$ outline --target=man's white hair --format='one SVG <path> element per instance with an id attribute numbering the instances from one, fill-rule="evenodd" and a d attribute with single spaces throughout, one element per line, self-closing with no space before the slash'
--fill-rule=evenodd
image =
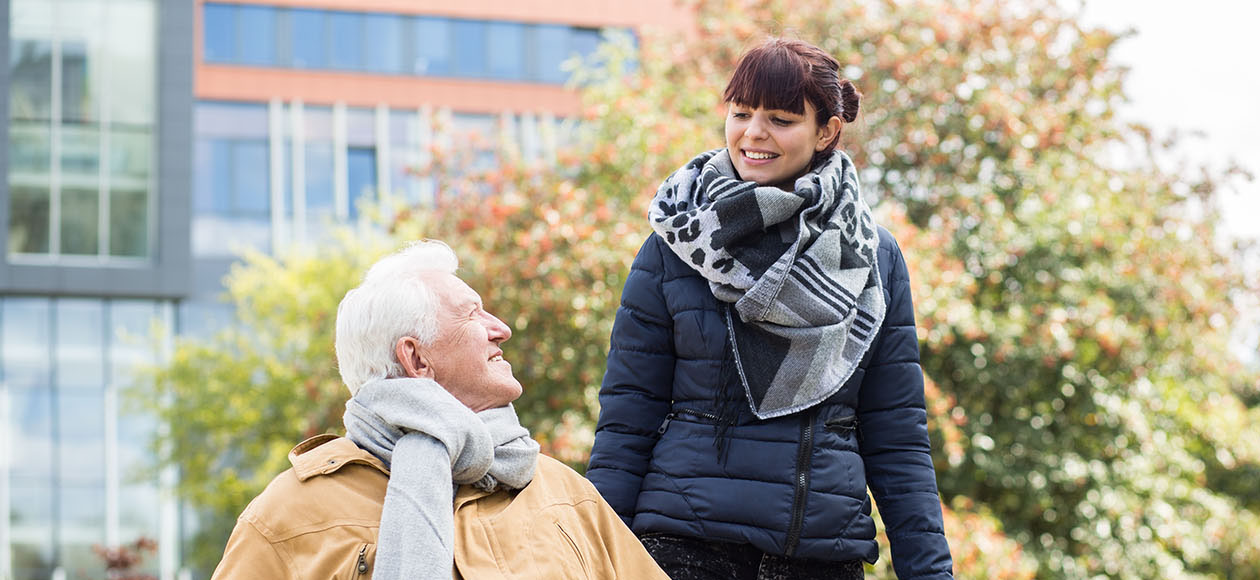
<path id="1" fill-rule="evenodd" d="M 395 355 L 395 345 L 400 338 L 411 336 L 417 338 L 422 345 L 430 345 L 437 335 L 437 297 L 423 280 L 423 274 L 433 272 L 454 274 L 458 266 L 458 258 L 450 247 L 438 240 L 421 240 L 410 243 L 398 251 L 379 260 L 369 269 L 360 285 L 346 293 L 337 310 L 335 348 L 340 375 L 353 396 L 362 385 L 371 381 L 402 376 L 404 372 Z"/>

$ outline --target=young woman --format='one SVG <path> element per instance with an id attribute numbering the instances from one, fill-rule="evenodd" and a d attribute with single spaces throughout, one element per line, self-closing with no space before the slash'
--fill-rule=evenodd
<path id="1" fill-rule="evenodd" d="M 600 400 L 602 408 L 587 475 L 673 579 L 862 579 L 864 562 L 875 562 L 878 553 L 868 487 L 877 501 L 891 540 L 894 569 L 900 578 L 952 578 L 952 569 L 931 457 L 908 272 L 896 242 L 886 229 L 876 226 L 860 194 L 853 161 L 836 147 L 844 125 L 856 119 L 860 96 L 850 81 L 840 79 L 838 61 L 816 47 L 800 41 L 773 39 L 743 55 L 724 93 L 726 148 L 703 153 L 664 180 L 648 213 L 654 232 L 636 256 L 616 318 Z"/>

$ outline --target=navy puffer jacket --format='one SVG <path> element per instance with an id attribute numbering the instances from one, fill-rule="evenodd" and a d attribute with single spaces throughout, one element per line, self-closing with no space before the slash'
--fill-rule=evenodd
<path id="1" fill-rule="evenodd" d="M 888 309 L 880 334 L 845 387 L 822 403 L 798 413 L 768 420 L 757 420 L 744 400 L 732 426 L 726 428 L 721 456 L 714 442 L 721 398 L 715 395 L 717 384 L 744 397 L 737 374 L 722 369 L 729 345 L 721 308 L 705 280 L 653 234 L 640 249 L 627 280 L 614 325 L 607 369 L 600 394 L 601 411 L 587 476 L 637 535 L 664 533 L 749 544 L 767 553 L 834 561 L 860 559 L 874 563 L 878 553 L 867 487 L 874 494 L 890 536 L 894 568 L 900 578 L 951 578 L 952 562 L 946 542 L 926 423 L 923 385 L 908 274 L 899 247 L 890 233 L 880 227 L 879 270 Z"/>

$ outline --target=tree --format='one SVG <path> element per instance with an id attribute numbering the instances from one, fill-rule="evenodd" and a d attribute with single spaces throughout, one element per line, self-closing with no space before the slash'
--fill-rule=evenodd
<path id="1" fill-rule="evenodd" d="M 176 494 L 199 511 L 201 525 L 188 560 L 208 574 L 220 557 L 237 514 L 275 475 L 288 468 L 287 451 L 301 439 L 340 428 L 347 392 L 336 370 L 333 337 L 336 308 L 344 293 L 356 285 L 369 264 L 393 247 L 381 236 L 344 234 L 334 243 L 309 251 L 292 250 L 277 258 L 250 251 L 225 279 L 225 296 L 234 308 L 234 322 L 212 335 L 178 337 L 168 359 L 143 375 L 146 389 L 138 389 L 133 401 L 155 413 L 165 426 L 153 444 L 158 467 L 176 466 L 180 473 Z"/>
<path id="2" fill-rule="evenodd" d="M 1239 274 L 1234 252 L 1215 243 L 1213 193 L 1223 177 L 1177 164 L 1174 150 L 1141 127 L 1118 123 L 1113 113 L 1124 104 L 1124 71 L 1109 57 L 1120 36 L 1083 27 L 1053 2 L 876 1 L 814 2 L 710 0 L 693 2 L 696 29 L 684 38 L 644 33 L 635 50 L 624 40 L 606 45 L 580 76 L 585 136 L 552 167 L 530 166 L 502 149 L 498 168 L 477 172 L 455 152 L 420 170 L 436 178 L 444 199 L 436 208 L 387 208 L 379 215 L 388 235 L 363 243 L 352 236 L 310 255 L 249 256 L 227 284 L 242 325 L 211 339 L 180 341 L 170 364 L 154 375 L 159 413 L 174 427 L 162 443 L 162 461 L 182 467 L 184 497 L 232 516 L 286 463 L 283 455 L 300 436 L 339 428 L 344 392 L 332 368 L 331 322 L 336 302 L 378 254 L 406 239 L 432 236 L 450 241 L 464 261 L 462 274 L 515 329 L 507 348 L 526 390 L 517 407 L 548 451 L 578 465 L 586 457 L 613 312 L 633 251 L 648 233 L 645 206 L 662 178 L 699 151 L 722 145 L 720 91 L 740 52 L 766 34 L 787 30 L 834 53 L 865 95 L 862 114 L 843 136 L 881 221 L 901 242 L 914 282 L 935 458 L 960 577 L 1031 578 L 1256 577 L 1260 558 L 1251 538 L 1260 537 L 1260 441 L 1245 435 L 1260 415 L 1256 371 L 1237 362 L 1226 347 L 1237 312 L 1230 296 L 1258 290 Z M 1116 161 L 1119 147 L 1138 162 Z M 890 577 L 883 562 L 872 574 Z"/>
<path id="3" fill-rule="evenodd" d="M 938 385 L 949 412 L 934 424 L 944 496 L 984 505 L 1039 560 L 1041 577 L 1251 577 L 1260 563 L 1252 538 L 1257 537 L 1256 491 L 1239 483 L 1257 471 L 1257 442 L 1244 436 L 1258 411 L 1241 397 L 1255 391 L 1256 375 L 1228 355 L 1229 322 L 1236 317 L 1230 293 L 1247 287 L 1231 254 L 1214 245 L 1212 194 L 1221 176 L 1191 173 L 1188 168 L 1157 162 L 1167 150 L 1144 129 L 1115 122 L 1114 112 L 1123 102 L 1124 71 L 1108 59 L 1117 35 L 1083 28 L 1053 3 L 850 2 L 819 5 L 813 10 L 784 2 L 699 4 L 701 32 L 664 78 L 694 78 L 712 70 L 729 70 L 731 55 L 765 30 L 786 29 L 808 39 L 821 39 L 866 93 L 864 115 L 846 141 L 887 226 L 899 235 L 916 279 L 925 373 Z M 1131 167 L 1108 161 L 1115 148 L 1136 143 L 1142 162 Z M 721 79 L 701 81 L 720 88 Z"/>

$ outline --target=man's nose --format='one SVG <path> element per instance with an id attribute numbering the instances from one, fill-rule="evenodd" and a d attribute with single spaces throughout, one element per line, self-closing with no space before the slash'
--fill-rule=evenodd
<path id="1" fill-rule="evenodd" d="M 485 322 L 489 339 L 493 342 L 499 343 L 506 341 L 511 338 L 512 332 L 509 326 L 497 317 L 487 312 L 485 314 L 486 320 Z"/>

